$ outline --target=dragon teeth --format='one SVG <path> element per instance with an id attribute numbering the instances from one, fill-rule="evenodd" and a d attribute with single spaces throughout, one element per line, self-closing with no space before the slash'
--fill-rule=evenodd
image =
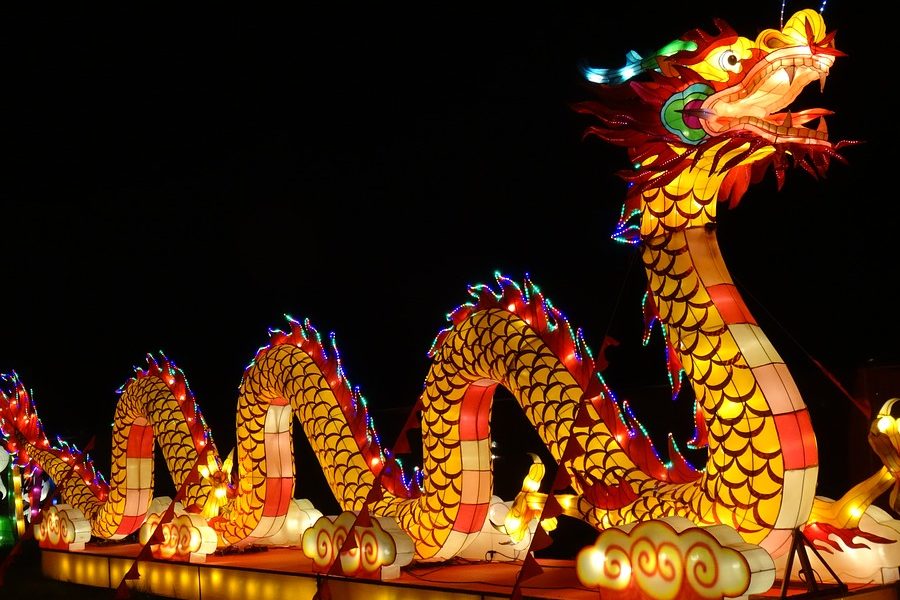
<path id="1" fill-rule="evenodd" d="M 788 65 L 783 67 L 784 72 L 787 74 L 789 84 L 793 82 L 795 74 L 796 68 L 794 65 Z"/>
<path id="2" fill-rule="evenodd" d="M 826 79 L 827 79 L 827 73 L 823 72 L 820 72 L 819 76 L 820 88 L 820 92 L 824 92 Z"/>

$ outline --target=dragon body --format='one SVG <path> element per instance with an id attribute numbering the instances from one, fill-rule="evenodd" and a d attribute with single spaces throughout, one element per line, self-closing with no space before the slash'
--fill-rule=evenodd
<path id="1" fill-rule="evenodd" d="M 236 476 L 219 454 L 181 371 L 165 357 L 152 359 L 123 387 L 116 411 L 111 476 L 107 485 L 79 450 L 49 444 L 25 389 L 15 377 L 7 377 L 0 403 L 0 422 L 7 446 L 21 464 L 36 463 L 54 480 L 65 502 L 84 511 L 97 538 L 122 538 L 142 525 L 152 498 L 154 445 L 158 442 L 186 510 L 207 515 L 223 546 L 262 543 L 284 526 L 294 494 L 295 467 L 291 444 L 296 416 L 342 509 L 395 518 L 414 543 L 418 560 L 444 560 L 458 555 L 482 532 L 492 498 L 491 405 L 497 385 L 511 392 L 548 449 L 568 475 L 574 493 L 563 501 L 564 514 L 584 520 L 599 529 L 668 516 L 687 518 L 700 525 L 726 524 L 774 555 L 786 552 L 793 530 L 815 521 L 853 529 L 868 505 L 895 480 L 889 465 L 856 491 L 853 503 L 815 499 L 819 457 L 808 411 L 787 368 L 742 301 L 719 251 L 715 228 L 718 202 L 736 204 L 748 187 L 772 166 L 780 186 L 789 165 L 822 176 L 842 144 L 829 141 L 822 109 L 785 110 L 808 83 L 824 81 L 839 53 L 819 13 L 807 9 L 792 16 L 781 30 L 765 30 L 754 40 L 742 37 L 717 20 L 718 34 L 693 30 L 648 58 L 631 55 L 622 70 L 587 69 L 599 98 L 576 105 L 577 110 L 595 120 L 586 133 L 627 148 L 633 168 L 622 174 L 630 186 L 614 238 L 639 246 L 648 281 L 644 310 L 648 327 L 658 322 L 664 332 L 675 395 L 685 380 L 696 396 L 694 447 L 708 447 L 705 467 L 696 470 L 682 457 L 670 436 L 665 462 L 628 407 L 614 397 L 582 337 L 531 281 L 519 284 L 498 275 L 498 287 L 471 287 L 474 300 L 457 308 L 431 348 L 432 363 L 411 421 L 422 428 L 422 468 L 410 476 L 376 434 L 361 394 L 348 381 L 335 343 L 329 349 L 312 325 L 291 320 L 287 331 L 275 331 L 244 372 L 237 409 Z"/>

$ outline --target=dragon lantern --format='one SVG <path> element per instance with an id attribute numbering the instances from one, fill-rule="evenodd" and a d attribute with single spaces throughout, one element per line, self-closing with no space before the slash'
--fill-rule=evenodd
<path id="1" fill-rule="evenodd" d="M 377 435 L 360 392 L 350 384 L 332 338 L 330 348 L 310 323 L 290 320 L 285 331 L 274 331 L 243 374 L 237 408 L 236 474 L 220 456 L 182 373 L 168 358 L 153 358 L 122 389 L 115 413 L 112 470 L 108 483 L 97 475 L 83 453 L 50 445 L 23 385 L 11 375 L 0 398 L 0 420 L 5 444 L 20 465 L 36 464 L 54 480 L 65 503 L 82 511 L 96 537 L 118 539 L 136 531 L 147 518 L 153 491 L 153 452 L 159 444 L 186 513 L 205 517 L 222 547 L 277 540 L 295 508 L 294 418 L 311 445 L 333 493 L 343 509 L 393 519 L 413 542 L 417 561 L 438 561 L 460 556 L 487 528 L 493 497 L 490 413 L 496 387 L 509 390 L 570 482 L 573 493 L 557 497 L 530 491 L 536 512 L 552 497 L 569 517 L 581 519 L 600 530 L 667 518 L 686 519 L 698 526 L 727 526 L 777 559 L 787 554 L 797 528 L 840 551 L 860 550 L 863 580 L 900 563 L 900 524 L 871 503 L 894 484 L 900 466 L 893 417 L 884 413 L 873 427 L 872 442 L 886 467 L 836 501 L 815 496 L 819 461 L 810 414 L 785 363 L 744 304 L 719 251 L 715 227 L 718 202 L 734 205 L 771 165 L 780 186 L 790 166 L 820 177 L 845 143 L 829 140 L 825 109 L 795 110 L 789 107 L 808 84 L 823 85 L 840 54 L 819 13 L 805 9 L 792 16 L 781 30 L 767 29 L 753 39 L 740 36 L 719 20 L 716 35 L 694 29 L 647 58 L 629 52 L 627 65 L 617 70 L 586 69 L 598 97 L 576 107 L 594 120 L 586 133 L 626 148 L 632 168 L 623 173 L 629 191 L 613 238 L 639 246 L 649 285 L 644 308 L 647 325 L 660 324 L 668 347 L 667 360 L 676 395 L 685 381 L 696 396 L 694 448 L 707 447 L 706 465 L 695 469 L 682 457 L 671 437 L 664 460 L 630 411 L 623 408 L 605 382 L 582 336 L 530 280 L 521 285 L 499 275 L 496 287 L 471 287 L 472 301 L 455 309 L 431 349 L 432 362 L 412 419 L 422 430 L 422 467 L 409 476 Z"/>

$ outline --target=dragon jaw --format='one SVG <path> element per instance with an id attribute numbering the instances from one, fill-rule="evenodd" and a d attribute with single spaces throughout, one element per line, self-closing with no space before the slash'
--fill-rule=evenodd
<path id="1" fill-rule="evenodd" d="M 755 65 L 739 83 L 709 96 L 696 113 L 704 130 L 711 136 L 747 131 L 774 144 L 785 142 L 830 146 L 825 116 L 833 113 L 825 109 L 809 109 L 796 112 L 778 112 L 790 105 L 811 82 L 819 81 L 821 90 L 836 56 L 830 53 L 817 52 L 808 45 L 777 50 Z M 819 118 L 818 128 L 813 129 L 803 125 Z"/>

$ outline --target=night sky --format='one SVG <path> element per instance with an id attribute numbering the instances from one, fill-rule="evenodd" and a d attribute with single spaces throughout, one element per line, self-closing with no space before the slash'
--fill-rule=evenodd
<path id="1" fill-rule="evenodd" d="M 675 3 L 665 6 L 594 4 L 534 11 L 521 3 L 489 8 L 428 5 L 279 12 L 111 7 L 91 13 L 63 10 L 5 18 L 3 109 L 6 125 L 0 244 L 4 267 L 0 372 L 16 371 L 33 393 L 48 433 L 82 445 L 96 435 L 95 459 L 105 469 L 116 391 L 148 352 L 163 351 L 183 369 L 222 451 L 233 446 L 234 415 L 241 372 L 286 313 L 335 333 L 347 375 L 361 389 L 389 445 L 419 395 L 429 363 L 426 353 L 449 311 L 467 300 L 467 284 L 490 282 L 496 270 L 520 281 L 527 273 L 595 349 L 608 334 L 621 342 L 609 354 L 608 384 L 631 402 L 660 445 L 670 429 L 682 441 L 691 435 L 686 402 L 669 400 L 660 338 L 642 348 L 640 299 L 646 282 L 635 249 L 609 240 L 626 188 L 614 173 L 626 166 L 625 150 L 581 137 L 589 121 L 571 111 L 571 104 L 591 97 L 578 69 L 583 65 L 620 67 L 628 49 L 649 53 L 693 27 L 715 30 L 711 18 L 720 16 L 749 38 L 778 23 L 780 3 Z M 839 60 L 822 95 L 801 105 L 837 111 L 828 121 L 831 138 L 865 141 L 843 152 L 849 164 L 834 163 L 825 181 L 793 169 L 780 192 L 771 173 L 733 211 L 720 206 L 719 240 L 728 266 L 754 315 L 794 372 L 820 434 L 823 493 L 837 494 L 848 423 L 863 423 L 854 408 L 811 362 L 814 357 L 849 387 L 859 366 L 900 363 L 900 328 L 895 317 L 898 216 L 895 101 L 886 96 L 896 69 L 893 22 L 850 2 L 832 1 L 823 13 L 847 57 Z M 494 408 L 499 455 L 510 464 L 539 443 L 519 411 L 501 393 Z M 297 457 L 315 498 L 322 479 L 302 442 Z M 519 482 L 525 470 L 496 467 Z"/>

